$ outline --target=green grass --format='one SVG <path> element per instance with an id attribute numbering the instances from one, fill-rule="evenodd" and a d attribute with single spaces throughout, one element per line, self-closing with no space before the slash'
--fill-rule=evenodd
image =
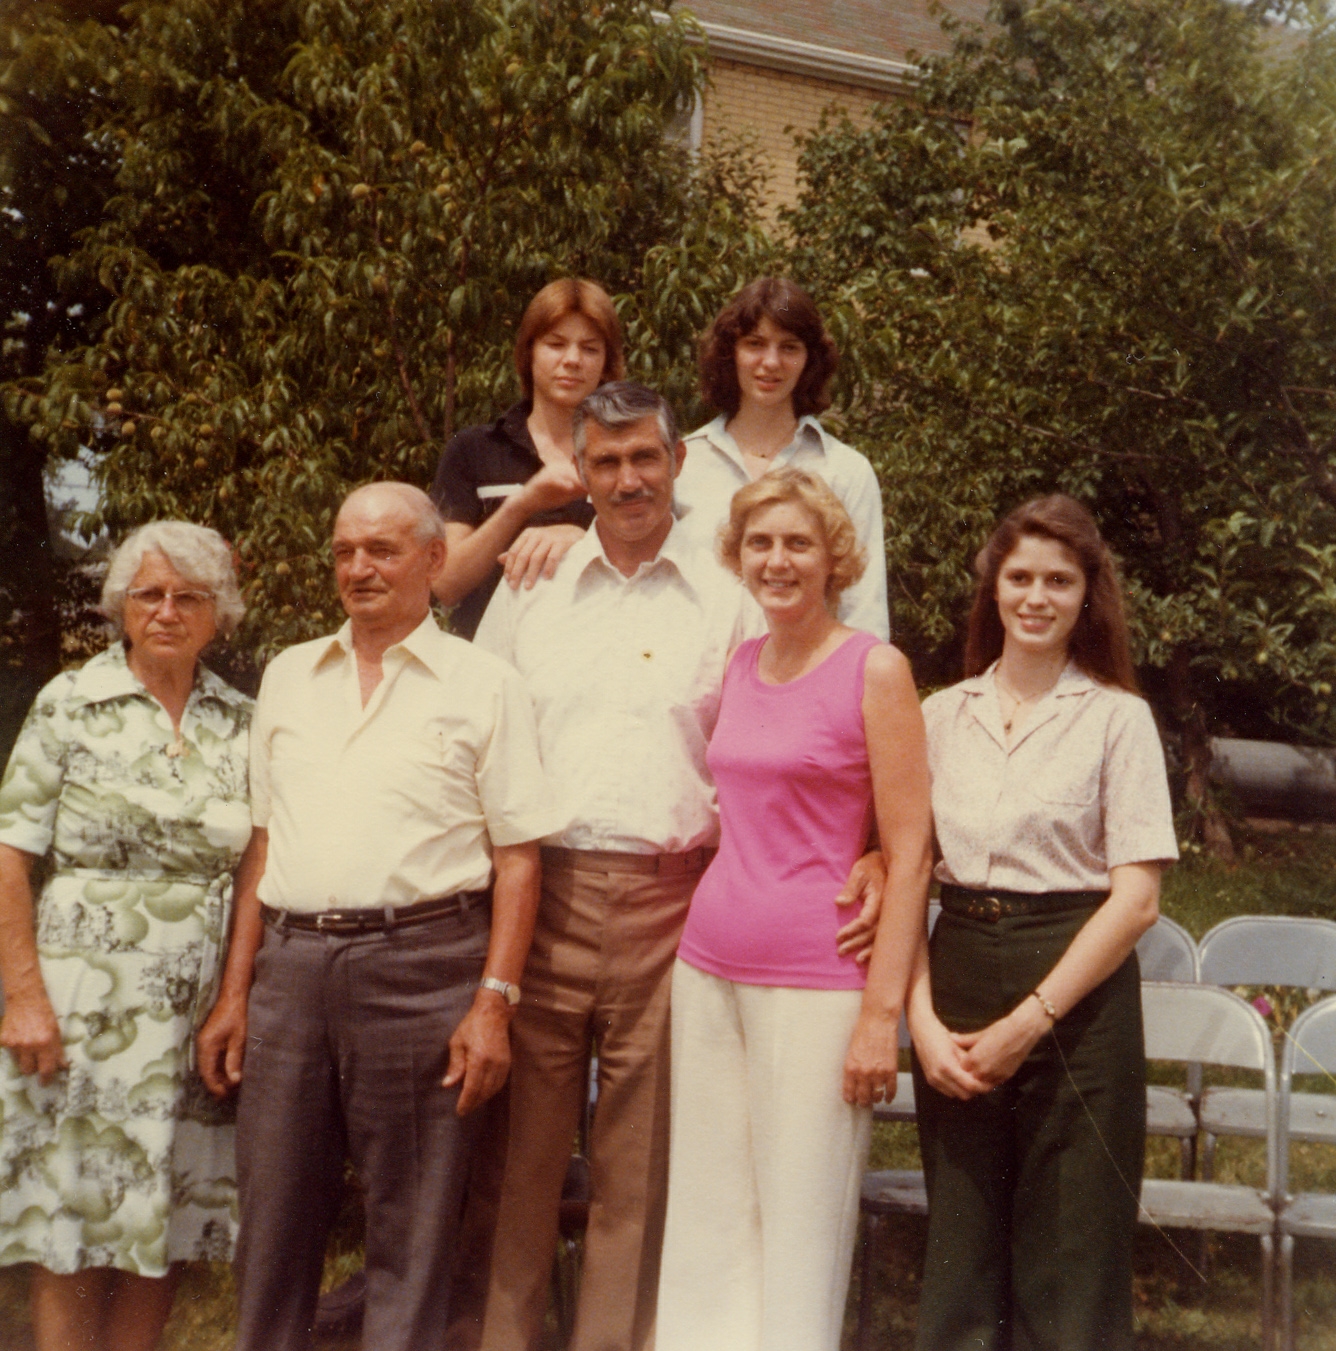
<path id="1" fill-rule="evenodd" d="M 1211 1236 L 1203 1273 L 1201 1236 L 1191 1233 L 1162 1234 L 1143 1225 L 1137 1235 L 1135 1285 L 1138 1351 L 1254 1351 L 1260 1341 L 1260 1261 L 1258 1240 L 1244 1236 Z M 1239 861 L 1226 867 L 1191 851 L 1166 875 L 1161 908 L 1198 938 L 1215 923 L 1234 914 L 1305 914 L 1336 918 L 1336 829 L 1305 828 L 1275 833 L 1250 828 L 1238 831 Z M 912 1346 L 925 1231 L 923 1220 L 905 1217 L 890 1221 L 874 1262 L 873 1318 L 878 1351 L 908 1351 Z M 163 1351 L 224 1351 L 232 1345 L 234 1293 L 229 1267 L 215 1264 L 193 1267 L 184 1280 L 163 1343 Z M 1295 1275 L 1298 1351 L 1336 1351 L 1336 1246 L 1303 1239 L 1297 1245 Z M 7 1351 L 32 1351 L 26 1307 L 27 1273 L 23 1268 L 0 1268 L 0 1346 Z M 1262 1143 L 1222 1139 L 1217 1152 L 1216 1175 L 1221 1181 L 1263 1182 L 1264 1160 Z M 1336 1150 L 1302 1144 L 1293 1150 L 1292 1188 L 1336 1191 Z M 349 1200 L 332 1242 L 324 1276 L 327 1286 L 338 1282 L 361 1262 L 356 1201 Z M 917 1135 L 912 1125 L 879 1125 L 874 1132 L 871 1167 L 918 1167 Z M 1157 1139 L 1148 1148 L 1148 1176 L 1175 1176 L 1177 1144 Z M 321 1342 L 316 1351 L 357 1351 L 356 1338 Z M 846 1324 L 846 1347 L 851 1347 L 858 1292 L 855 1279 Z"/>

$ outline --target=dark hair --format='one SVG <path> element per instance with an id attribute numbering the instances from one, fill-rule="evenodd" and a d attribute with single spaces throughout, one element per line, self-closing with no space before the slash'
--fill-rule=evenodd
<path id="1" fill-rule="evenodd" d="M 731 418 L 738 412 L 742 400 L 736 372 L 736 349 L 738 341 L 755 330 L 763 317 L 801 339 L 807 350 L 806 364 L 792 395 L 793 411 L 797 417 L 823 412 L 831 402 L 825 390 L 838 365 L 838 352 L 808 294 L 794 282 L 785 278 L 763 277 L 748 284 L 729 301 L 700 340 L 698 359 L 703 393 L 708 402 Z"/>
<path id="2" fill-rule="evenodd" d="M 572 439 L 577 461 L 583 454 L 586 443 L 586 422 L 592 420 L 607 431 L 618 431 L 651 416 L 655 417 L 665 448 L 671 455 L 679 441 L 677 422 L 670 405 L 660 394 L 643 385 L 628 381 L 614 381 L 603 385 L 588 395 L 575 410 L 572 427 Z"/>
<path id="3" fill-rule="evenodd" d="M 966 677 L 982 674 L 1001 654 L 1005 635 L 996 603 L 997 579 L 1004 563 L 1025 536 L 1052 539 L 1067 548 L 1079 562 L 1087 586 L 1083 608 L 1069 639 L 1069 655 L 1087 676 L 1134 693 L 1140 693 L 1132 661 L 1121 586 L 1111 553 L 1103 541 L 1093 516 L 1083 505 L 1065 494 L 1052 494 L 1025 502 L 1006 515 L 977 556 L 974 565 L 978 584 L 969 618 L 964 663 Z"/>
<path id="4" fill-rule="evenodd" d="M 600 382 L 620 379 L 624 372 L 623 342 L 619 322 L 612 301 L 602 287 L 590 280 L 566 278 L 549 283 L 537 293 L 526 308 L 517 333 L 514 352 L 515 365 L 526 398 L 533 398 L 532 363 L 533 348 L 538 339 L 571 314 L 579 314 L 590 321 L 601 335 L 605 345 L 605 360 Z"/>

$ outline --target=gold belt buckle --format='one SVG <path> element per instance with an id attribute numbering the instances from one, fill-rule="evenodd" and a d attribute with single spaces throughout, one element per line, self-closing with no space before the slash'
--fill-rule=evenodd
<path id="1" fill-rule="evenodd" d="M 990 895 L 985 898 L 982 906 L 984 919 L 991 923 L 996 923 L 1002 918 L 1003 910 L 1001 901 L 995 896 Z"/>

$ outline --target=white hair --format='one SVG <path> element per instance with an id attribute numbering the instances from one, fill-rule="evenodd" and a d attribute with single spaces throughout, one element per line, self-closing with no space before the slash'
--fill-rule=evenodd
<path id="1" fill-rule="evenodd" d="M 439 511 L 428 495 L 420 488 L 403 482 L 393 481 L 377 481 L 360 486 L 348 494 L 340 508 L 340 512 L 360 496 L 384 493 L 396 499 L 414 515 L 415 533 L 420 543 L 429 544 L 436 540 L 445 538 L 445 526 Z"/>
<path id="2" fill-rule="evenodd" d="M 147 554 L 160 553 L 188 583 L 213 594 L 215 619 L 219 633 L 228 637 L 235 631 L 245 611 L 236 580 L 231 548 L 216 530 L 184 521 L 154 521 L 135 530 L 111 555 L 102 591 L 100 611 L 123 633 L 126 595 Z"/>

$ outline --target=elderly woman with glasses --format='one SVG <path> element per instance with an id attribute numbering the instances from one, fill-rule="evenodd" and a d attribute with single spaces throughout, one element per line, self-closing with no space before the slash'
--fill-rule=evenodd
<path id="1" fill-rule="evenodd" d="M 181 1260 L 230 1257 L 235 1219 L 231 1126 L 192 1070 L 192 1031 L 209 1005 L 227 918 L 232 872 L 248 839 L 247 746 L 250 701 L 199 664 L 201 653 L 216 635 L 232 633 L 243 613 L 228 546 L 215 531 L 182 522 L 158 522 L 139 529 L 112 556 L 101 607 L 122 635 L 108 650 L 51 681 L 36 698 L 0 785 L 0 977 L 6 994 L 0 1048 L 0 1264 L 32 1262 L 31 1307 L 37 1351 L 76 1345 L 148 1349 L 155 1345 L 168 1315 Z M 40 860 L 45 883 L 34 905 L 32 875 Z"/>

